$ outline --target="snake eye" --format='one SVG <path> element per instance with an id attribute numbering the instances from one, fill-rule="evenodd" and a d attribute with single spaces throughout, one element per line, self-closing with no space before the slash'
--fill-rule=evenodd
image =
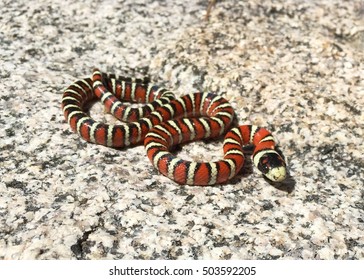
<path id="1" fill-rule="evenodd" d="M 257 166 L 260 171 L 264 174 L 268 173 L 270 168 L 270 165 L 269 154 L 266 154 L 262 156 L 259 161 L 258 166 Z"/>

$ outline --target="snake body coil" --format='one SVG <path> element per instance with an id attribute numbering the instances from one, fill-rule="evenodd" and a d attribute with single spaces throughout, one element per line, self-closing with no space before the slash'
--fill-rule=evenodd
<path id="1" fill-rule="evenodd" d="M 78 133 L 86 141 L 111 147 L 124 148 L 144 142 L 147 155 L 154 166 L 164 175 L 180 184 L 197 185 L 212 185 L 225 182 L 235 176 L 240 170 L 244 163 L 243 147 L 247 145 L 254 145 L 252 158 L 255 166 L 271 181 L 283 181 L 286 176 L 286 165 L 280 154 L 276 151 L 274 139 L 270 132 L 265 129 L 252 125 L 244 125 L 233 128 L 227 132 L 233 120 L 234 112 L 227 100 L 215 94 L 203 92 L 188 94 L 176 99 L 172 93 L 166 89 L 150 84 L 147 80 L 125 78 L 103 73 L 96 69 L 93 73 L 92 79 L 88 78 L 76 81 L 65 90 L 62 101 L 63 114 L 73 130 Z M 175 156 L 170 151 L 173 146 L 187 142 L 218 137 L 226 132 L 223 144 L 224 156 L 222 160 L 214 162 L 194 162 L 186 161 Z M 92 99 L 100 99 L 107 111 L 120 120 L 126 122 L 119 125 L 114 125 L 97 122 L 84 112 L 84 105 Z M 132 108 L 123 104 L 120 100 L 129 102 L 148 103 L 140 108 Z"/>

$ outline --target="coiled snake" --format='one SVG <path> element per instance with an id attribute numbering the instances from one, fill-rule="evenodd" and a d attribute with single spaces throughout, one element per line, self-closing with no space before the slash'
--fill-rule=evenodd
<path id="1" fill-rule="evenodd" d="M 119 77 L 102 73 L 95 68 L 92 78 L 81 79 L 73 83 L 65 90 L 62 101 L 62 107 L 66 121 L 70 124 L 72 130 L 76 132 L 86 141 L 110 147 L 124 148 L 144 142 L 148 158 L 159 172 L 180 184 L 195 185 L 211 185 L 223 183 L 234 177 L 240 170 L 244 163 L 243 147 L 247 145 L 254 145 L 252 157 L 254 165 L 260 170 L 265 177 L 272 181 L 279 182 L 284 180 L 286 176 L 286 164 L 282 156 L 276 151 L 274 139 L 270 132 L 264 128 L 251 125 L 244 125 L 228 130 L 233 120 L 234 111 L 229 102 L 217 94 L 202 92 L 188 94 L 176 99 L 172 92 L 164 88 L 151 84 L 147 80 Z M 224 159 L 214 162 L 190 162 L 177 157 L 169 151 L 176 145 L 187 142 L 210 138 L 215 138 L 226 133 L 223 143 Z M 86 103 L 96 98 L 101 100 L 107 111 L 125 123 L 114 125 L 102 123 L 94 120 L 85 112 L 84 108 Z M 140 108 L 132 108 L 123 104 L 120 100 L 128 102 L 148 103 Z"/>

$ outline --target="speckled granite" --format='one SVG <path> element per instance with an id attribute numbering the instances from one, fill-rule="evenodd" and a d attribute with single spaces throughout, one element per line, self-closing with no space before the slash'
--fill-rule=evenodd
<path id="1" fill-rule="evenodd" d="M 341 259 L 364 259 L 364 183 L 363 178 L 364 34 L 364 2 L 333 0 L 307 1 L 279 0 L 218 1 L 211 13 L 209 22 L 204 21 L 208 1 L 154 1 L 150 0 L 110 1 L 7 1 L 0 8 L 0 85 L 0 259 Z M 150 164 L 141 146 L 126 150 L 116 150 L 86 143 L 70 130 L 63 117 L 60 107 L 62 92 L 74 79 L 89 76 L 94 65 L 105 71 L 141 77 L 145 75 L 181 95 L 194 90 L 216 91 L 231 101 L 240 123 L 253 123 L 271 128 L 288 161 L 291 175 L 284 184 L 272 186 L 247 165 L 240 176 L 226 185 L 206 188 L 179 186 L 157 173 Z M 183 157 L 204 161 L 221 157 L 221 142 L 187 144 L 179 153 Z M 91 115 L 97 119 L 112 122 L 112 117 L 104 114 L 100 103 L 92 106 Z"/>

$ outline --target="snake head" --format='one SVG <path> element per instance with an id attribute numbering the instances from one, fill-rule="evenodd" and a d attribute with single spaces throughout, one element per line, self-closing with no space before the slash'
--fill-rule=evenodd
<path id="1" fill-rule="evenodd" d="M 274 182 L 279 182 L 283 181 L 286 177 L 286 173 L 287 174 L 285 161 L 283 159 L 276 151 L 272 150 L 265 153 L 264 153 L 260 156 L 256 165 L 257 167 L 262 173 L 265 177 Z"/>

